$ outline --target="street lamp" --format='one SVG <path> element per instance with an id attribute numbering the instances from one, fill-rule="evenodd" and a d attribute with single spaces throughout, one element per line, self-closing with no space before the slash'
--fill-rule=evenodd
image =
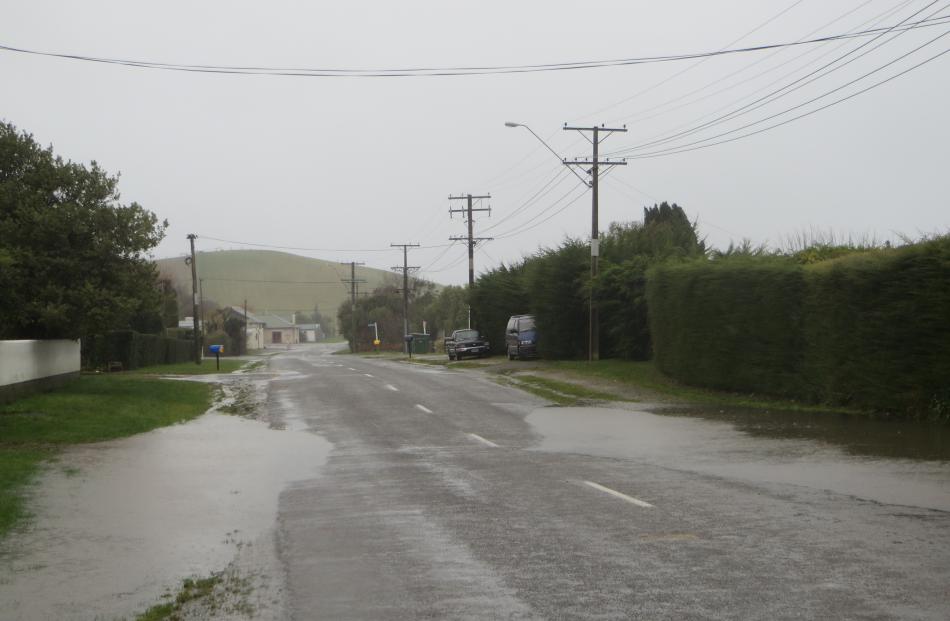
<path id="1" fill-rule="evenodd" d="M 511 128 L 522 127 L 526 129 L 552 153 L 562 164 L 566 162 L 566 159 L 561 156 L 546 142 L 528 126 L 525 124 L 508 121 L 505 122 L 505 126 Z M 585 179 L 572 167 L 568 167 L 571 171 L 586 187 L 590 188 L 592 183 Z"/>

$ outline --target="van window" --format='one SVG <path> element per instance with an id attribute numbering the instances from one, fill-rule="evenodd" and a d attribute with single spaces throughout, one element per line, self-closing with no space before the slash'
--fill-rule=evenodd
<path id="1" fill-rule="evenodd" d="M 523 331 L 535 329 L 535 324 L 534 317 L 522 317 L 518 322 L 518 330 Z"/>

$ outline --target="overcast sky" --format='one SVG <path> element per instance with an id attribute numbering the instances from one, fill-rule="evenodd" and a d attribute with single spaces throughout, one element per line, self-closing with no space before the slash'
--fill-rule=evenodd
<path id="1" fill-rule="evenodd" d="M 590 235 L 590 194 L 526 129 L 504 126 L 506 120 L 527 124 L 564 157 L 590 157 L 590 146 L 575 132 L 562 131 L 562 123 L 628 125 L 602 145 L 607 152 L 640 145 L 718 118 L 832 62 L 862 57 L 774 101 L 705 131 L 627 153 L 647 154 L 732 130 L 802 104 L 875 70 L 950 30 L 948 22 L 903 32 L 707 59 L 577 70 L 478 76 L 369 78 L 230 75 L 145 69 L 0 51 L 0 116 L 73 161 L 97 160 L 109 172 L 121 172 L 122 202 L 137 201 L 171 224 L 155 257 L 182 255 L 190 232 L 198 233 L 200 250 L 247 247 L 232 242 L 339 251 L 296 250 L 297 254 L 386 268 L 402 262 L 392 243 L 421 243 L 409 258 L 429 279 L 459 285 L 468 277 L 464 246 L 441 247 L 466 231 L 462 218 L 449 219 L 449 194 L 490 193 L 492 212 L 477 214 L 476 235 L 497 237 L 476 252 L 477 273 L 572 236 Z M 527 65 L 680 54 L 786 42 L 950 15 L 950 2 L 878 0 L 739 0 L 563 2 L 559 1 L 179 2 L 1 0 L 0 44 L 32 50 L 181 64 L 349 69 Z M 881 241 L 950 229 L 949 165 L 950 53 L 872 90 L 787 125 L 725 144 L 678 154 L 632 159 L 602 179 L 600 222 L 641 220 L 643 206 L 664 200 L 682 205 L 713 247 L 746 238 L 776 247 L 790 235 L 813 229 Z M 948 35 L 863 80 L 787 114 L 716 139 L 738 137 L 842 98 L 950 49 Z"/>

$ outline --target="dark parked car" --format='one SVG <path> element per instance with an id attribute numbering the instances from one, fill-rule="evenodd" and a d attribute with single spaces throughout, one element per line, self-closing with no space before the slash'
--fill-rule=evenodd
<path id="1" fill-rule="evenodd" d="M 537 347 L 538 337 L 534 315 L 518 315 L 510 317 L 506 330 L 506 347 L 509 360 L 517 358 L 521 359 L 537 356 Z"/>
<path id="2" fill-rule="evenodd" d="M 464 356 L 482 357 L 489 354 L 490 346 L 489 342 L 481 337 L 478 331 L 473 329 L 463 329 L 454 331 L 451 336 L 447 337 L 444 342 L 445 350 L 449 360 L 459 360 Z"/>

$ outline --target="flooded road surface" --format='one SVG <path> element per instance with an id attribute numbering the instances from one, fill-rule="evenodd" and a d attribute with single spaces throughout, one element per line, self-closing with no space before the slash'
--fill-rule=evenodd
<path id="1" fill-rule="evenodd" d="M 313 433 L 273 428 L 265 422 L 212 412 L 188 423 L 164 428 L 129 438 L 70 449 L 40 478 L 30 509 L 37 518 L 21 532 L 11 534 L 0 549 L 0 619 L 126 619 L 158 602 L 167 588 L 176 592 L 182 578 L 220 572 L 245 546 L 271 547 L 279 494 L 290 482 L 312 477 L 327 456 L 331 445 Z"/>
<path id="2" fill-rule="evenodd" d="M 796 485 L 831 491 L 881 503 L 950 511 L 950 435 L 946 426 L 915 422 L 865 419 L 837 414 L 766 413 L 740 410 L 691 411 L 657 414 L 632 406 L 628 409 L 584 408 L 544 408 L 534 411 L 527 419 L 544 437 L 540 450 L 544 450 L 629 459 L 736 480 L 768 484 Z"/>

